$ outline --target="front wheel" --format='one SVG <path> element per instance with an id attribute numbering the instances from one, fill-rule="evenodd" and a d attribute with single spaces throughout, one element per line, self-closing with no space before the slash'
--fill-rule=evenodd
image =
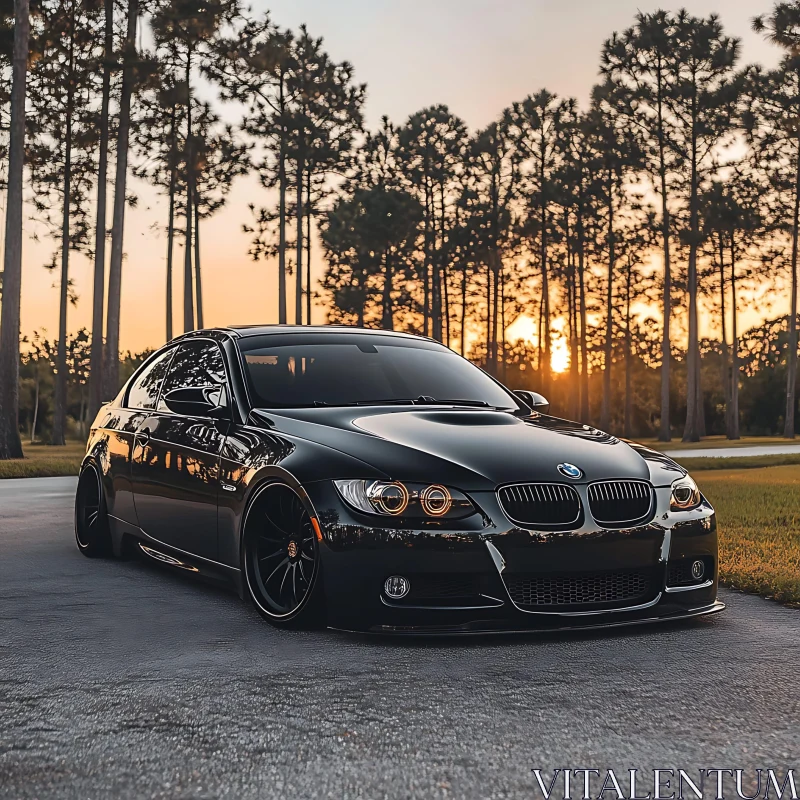
<path id="1" fill-rule="evenodd" d="M 309 512 L 297 493 L 285 484 L 271 483 L 260 489 L 248 508 L 243 529 L 243 569 L 247 591 L 261 615 L 273 624 L 290 627 L 320 627 L 324 624 L 319 547 Z"/>
<path id="2" fill-rule="evenodd" d="M 75 504 L 75 537 L 79 549 L 86 557 L 105 557 L 111 554 L 111 542 L 109 524 L 99 471 L 93 463 L 88 463 L 80 473 Z"/>

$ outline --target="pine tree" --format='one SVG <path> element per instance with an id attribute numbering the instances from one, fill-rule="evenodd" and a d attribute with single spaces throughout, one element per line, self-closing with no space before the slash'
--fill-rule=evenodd
<path id="1" fill-rule="evenodd" d="M 18 429 L 21 280 L 23 194 L 23 176 L 25 141 L 25 105 L 30 26 L 29 0 L 16 0 L 13 42 L 12 85 L 10 104 L 9 159 L 8 169 L 2 304 L 0 319 L 0 460 L 22 457 L 22 452 Z"/>
<path id="2" fill-rule="evenodd" d="M 796 123 L 800 96 L 800 2 L 776 2 L 771 14 L 757 17 L 752 21 L 754 30 L 765 34 L 767 38 L 785 51 L 785 55 L 777 69 L 768 73 L 754 71 L 749 74 L 748 93 L 752 98 L 744 116 L 744 125 L 761 163 L 772 175 L 779 188 L 778 201 L 785 210 L 784 227 L 789 228 L 791 239 L 791 259 L 790 263 L 791 285 L 785 414 L 783 436 L 790 439 L 795 437 L 798 336 L 797 319 L 798 305 L 798 242 L 800 238 L 800 132 Z"/>
<path id="3" fill-rule="evenodd" d="M 96 117 L 92 102 L 98 78 L 97 37 L 98 8 L 78 4 L 76 0 L 55 0 L 42 6 L 42 33 L 37 44 L 39 55 L 31 74 L 31 98 L 35 111 L 34 141 L 29 149 L 37 211 L 60 245 L 48 268 L 60 271 L 58 352 L 52 435 L 52 444 L 65 444 L 67 389 L 67 354 L 68 306 L 73 294 L 69 273 L 70 251 L 89 249 L 89 199 L 95 176 L 94 154 L 97 144 Z"/>

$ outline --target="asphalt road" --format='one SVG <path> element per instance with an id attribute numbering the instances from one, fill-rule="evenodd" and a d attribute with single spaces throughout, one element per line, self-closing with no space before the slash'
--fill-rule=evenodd
<path id="1" fill-rule="evenodd" d="M 0 798 L 274 798 L 538 797 L 531 768 L 610 768 L 800 767 L 800 692 L 796 668 L 800 644 L 800 613 L 753 597 L 724 591 L 728 611 L 705 621 L 600 634 L 411 642 L 319 632 L 281 632 L 270 627 L 235 596 L 142 562 L 88 561 L 75 548 L 72 531 L 73 479 L 0 480 Z"/>

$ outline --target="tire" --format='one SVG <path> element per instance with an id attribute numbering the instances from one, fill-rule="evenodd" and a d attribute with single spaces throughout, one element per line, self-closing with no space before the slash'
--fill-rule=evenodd
<path id="1" fill-rule="evenodd" d="M 295 491 L 284 483 L 268 483 L 257 491 L 245 514 L 242 535 L 242 569 L 246 591 L 261 616 L 277 627 L 306 628 L 324 627 L 325 622 L 319 545 L 308 509 Z"/>
<path id="2" fill-rule="evenodd" d="M 110 556 L 112 551 L 109 523 L 99 470 L 89 461 L 80 473 L 75 503 L 75 535 L 78 548 L 85 556 L 93 558 Z"/>

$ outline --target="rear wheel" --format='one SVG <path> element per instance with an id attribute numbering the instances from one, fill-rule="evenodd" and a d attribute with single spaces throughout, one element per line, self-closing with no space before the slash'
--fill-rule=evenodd
<path id="1" fill-rule="evenodd" d="M 75 535 L 79 550 L 88 557 L 103 557 L 111 554 L 111 546 L 109 524 L 99 471 L 94 464 L 88 463 L 80 473 L 75 504 Z"/>
<path id="2" fill-rule="evenodd" d="M 245 582 L 252 600 L 261 614 L 273 624 L 297 627 L 320 627 L 324 620 L 321 592 L 319 548 L 310 514 L 297 493 L 285 484 L 271 483 L 260 490 L 252 502 L 246 514 L 243 535 L 243 554 Z"/>

